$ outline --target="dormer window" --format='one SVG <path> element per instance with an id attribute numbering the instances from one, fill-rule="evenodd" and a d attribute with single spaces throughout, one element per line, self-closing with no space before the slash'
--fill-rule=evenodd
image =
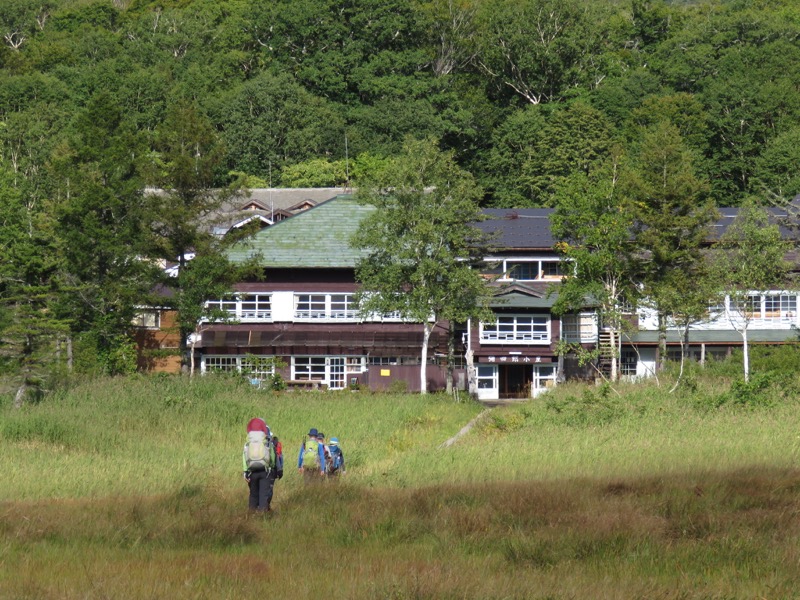
<path id="1" fill-rule="evenodd" d="M 564 267 L 562 262 L 556 258 L 534 259 L 522 258 L 518 259 L 487 259 L 486 264 L 482 271 L 485 276 L 500 276 L 499 279 L 505 281 L 558 281 L 564 276 Z"/>

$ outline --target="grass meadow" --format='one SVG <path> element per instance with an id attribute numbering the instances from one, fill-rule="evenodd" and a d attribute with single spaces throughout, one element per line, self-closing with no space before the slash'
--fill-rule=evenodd
<path id="1" fill-rule="evenodd" d="M 792 369 L 768 370 L 775 361 L 766 356 L 753 362 L 761 371 L 747 386 L 735 380 L 735 365 L 691 372 L 684 385 L 670 395 L 671 380 L 608 388 L 566 384 L 533 401 L 490 409 L 442 395 L 417 396 L 367 393 L 269 393 L 228 377 L 138 377 L 92 381 L 15 411 L 8 396 L 0 403 L 0 599 L 239 598 L 260 595 L 276 598 L 463 599 L 704 598 L 800 599 L 800 382 Z M 248 419 L 263 416 L 283 442 L 288 468 L 275 488 L 274 513 L 264 517 L 247 514 L 247 488 L 241 477 L 241 449 Z M 339 481 L 305 487 L 293 466 L 302 439 L 310 426 L 341 439 L 349 473 Z M 450 446 L 441 445 L 474 419 L 474 427 Z"/>

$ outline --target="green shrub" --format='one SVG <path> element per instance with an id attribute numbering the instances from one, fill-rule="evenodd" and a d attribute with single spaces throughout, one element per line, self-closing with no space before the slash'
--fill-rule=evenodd
<path id="1" fill-rule="evenodd" d="M 402 394 L 407 393 L 408 389 L 408 385 L 405 380 L 395 379 L 389 384 L 387 391 L 393 394 Z"/>
<path id="2" fill-rule="evenodd" d="M 612 387 L 605 383 L 596 390 L 586 387 L 580 399 L 572 395 L 568 396 L 563 400 L 553 399 L 548 398 L 546 405 L 547 409 L 558 416 L 558 421 L 571 426 L 584 427 L 608 423 L 618 419 L 628 411 L 620 400 L 611 396 Z"/>
<path id="3" fill-rule="evenodd" d="M 754 373 L 747 382 L 742 379 L 736 380 L 732 383 L 727 398 L 732 404 L 751 407 L 764 406 L 772 406 L 775 402 L 776 391 L 773 386 L 775 377 L 772 373 Z"/>

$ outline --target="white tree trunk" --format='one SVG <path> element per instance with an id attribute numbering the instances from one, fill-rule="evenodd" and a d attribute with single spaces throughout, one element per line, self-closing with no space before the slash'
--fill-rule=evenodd
<path id="1" fill-rule="evenodd" d="M 22 407 L 24 403 L 26 391 L 28 386 L 24 381 L 16 392 L 13 404 L 14 408 L 18 409 Z"/>
<path id="2" fill-rule="evenodd" d="M 749 349 L 747 333 L 747 328 L 745 327 L 741 332 L 743 340 L 743 355 L 744 377 L 745 382 L 749 382 Z"/>
<path id="3" fill-rule="evenodd" d="M 617 330 L 612 326 L 609 333 L 610 337 L 609 343 L 611 350 L 611 369 L 610 378 L 612 382 L 616 382 L 618 378 L 617 373 L 618 373 L 617 340 L 619 336 Z"/>
<path id="4" fill-rule="evenodd" d="M 196 338 L 193 338 L 192 342 L 190 346 L 190 367 L 189 374 L 191 378 L 194 375 L 195 369 L 195 354 Z"/>
<path id="5" fill-rule="evenodd" d="M 420 394 L 427 394 L 427 359 L 429 340 L 433 326 L 427 323 L 423 323 L 423 342 L 421 352 L 420 379 Z"/>

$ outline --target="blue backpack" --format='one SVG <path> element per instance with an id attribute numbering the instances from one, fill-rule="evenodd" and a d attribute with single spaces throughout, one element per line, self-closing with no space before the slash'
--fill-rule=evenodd
<path id="1" fill-rule="evenodd" d="M 343 460 L 343 456 L 341 450 L 338 446 L 330 446 L 331 462 L 331 472 L 334 472 L 338 470 L 342 467 Z"/>

